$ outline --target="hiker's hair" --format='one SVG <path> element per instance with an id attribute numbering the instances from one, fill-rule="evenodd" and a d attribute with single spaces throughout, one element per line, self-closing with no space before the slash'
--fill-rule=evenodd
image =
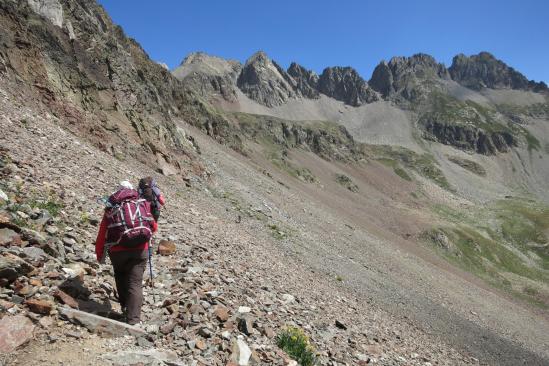
<path id="1" fill-rule="evenodd" d="M 132 184 L 129 181 L 125 180 L 124 180 L 119 183 L 118 190 L 125 189 L 134 189 Z"/>

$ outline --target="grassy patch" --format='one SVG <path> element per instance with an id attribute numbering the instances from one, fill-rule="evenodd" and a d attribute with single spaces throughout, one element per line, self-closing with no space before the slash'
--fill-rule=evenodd
<path id="1" fill-rule="evenodd" d="M 537 202 L 524 199 L 507 199 L 472 209 L 458 210 L 442 205 L 436 205 L 432 207 L 437 216 L 445 220 L 448 224 L 430 231 L 437 230 L 445 234 L 453 250 L 441 250 L 441 246 L 434 240 L 432 235 L 424 235 L 421 239 L 430 243 L 443 256 L 456 265 L 478 276 L 494 286 L 505 290 L 522 299 L 544 308 L 549 307 L 549 293 L 546 288 L 549 278 L 549 207 Z"/>
<path id="2" fill-rule="evenodd" d="M 396 167 L 393 169 L 395 173 L 396 174 L 403 179 L 407 181 L 412 181 L 412 179 L 410 176 L 403 168 L 399 167 Z"/>
<path id="3" fill-rule="evenodd" d="M 486 170 L 479 164 L 471 160 L 466 159 L 454 156 L 449 156 L 448 159 L 452 162 L 473 173 L 480 176 L 486 176 Z"/>
<path id="4" fill-rule="evenodd" d="M 270 160 L 273 165 L 293 177 L 307 183 L 314 183 L 318 180 L 316 178 L 308 168 L 298 167 L 288 161 L 287 157 L 273 154 L 270 154 Z"/>
<path id="5" fill-rule="evenodd" d="M 405 169 L 411 170 L 428 179 L 432 180 L 434 183 L 447 190 L 452 191 L 451 186 L 442 172 L 439 168 L 435 159 L 432 155 L 427 153 L 419 154 L 406 148 L 386 145 L 364 145 L 366 155 L 393 169 L 397 175 L 406 180 L 412 179 Z"/>
<path id="6" fill-rule="evenodd" d="M 336 182 L 350 191 L 356 193 L 359 191 L 359 187 L 353 182 L 351 178 L 343 174 L 336 174 L 335 178 Z"/>
<path id="7" fill-rule="evenodd" d="M 295 327 L 288 327 L 281 332 L 277 337 L 276 342 L 278 347 L 288 354 L 291 358 L 297 361 L 301 366 L 312 366 L 317 364 L 316 350 L 302 329 Z"/>

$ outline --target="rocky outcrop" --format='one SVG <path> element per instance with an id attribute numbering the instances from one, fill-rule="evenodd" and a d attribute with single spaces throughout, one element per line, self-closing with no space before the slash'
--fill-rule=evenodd
<path id="1" fill-rule="evenodd" d="M 263 141 L 267 140 L 277 145 L 287 148 L 298 148 L 310 151 L 327 160 L 332 160 L 349 161 L 358 160 L 363 157 L 359 146 L 345 127 L 334 123 L 322 122 L 300 123 L 263 115 L 241 114 L 232 115 L 233 124 L 239 126 L 239 134 L 252 140 Z"/>
<path id="2" fill-rule="evenodd" d="M 253 55 L 245 64 L 238 78 L 237 83 L 238 87 L 250 98 L 265 106 L 272 107 L 280 105 L 286 102 L 290 99 L 299 96 L 296 83 L 289 74 L 267 56 L 264 52 L 260 51 Z"/>
<path id="3" fill-rule="evenodd" d="M 384 60 L 376 67 L 368 84 L 375 90 L 379 92 L 386 98 L 391 98 L 396 100 L 403 99 L 411 102 L 415 102 L 420 100 L 430 92 L 436 84 L 438 80 L 446 80 L 450 79 L 450 74 L 444 65 L 439 63 L 431 56 L 424 54 L 417 54 L 410 57 L 393 57 L 387 64 Z"/>
<path id="4" fill-rule="evenodd" d="M 149 159 L 148 154 L 155 156 L 159 155 L 178 172 L 197 158 L 185 137 L 177 130 L 176 119 L 186 119 L 187 115 L 183 115 L 181 106 L 193 104 L 193 97 L 183 92 L 180 82 L 161 66 L 151 60 L 141 47 L 133 40 L 127 37 L 119 26 L 114 25 L 101 6 L 90 0 L 29 0 L 17 2 L 7 1 L 0 2 L 0 21 L 3 25 L 0 30 L 0 72 L 7 83 L 11 82 L 23 101 L 38 101 L 44 109 L 56 117 L 75 134 L 84 137 L 98 147 L 122 158 L 127 154 L 138 157 L 154 166 L 155 158 Z"/>
<path id="5" fill-rule="evenodd" d="M 237 61 L 227 60 L 199 52 L 191 54 L 185 58 L 179 67 L 175 69 L 172 73 L 175 77 L 183 82 L 184 87 L 197 92 L 202 96 L 207 97 L 219 95 L 226 101 L 233 102 L 237 101 L 237 92 L 236 81 L 243 66 Z"/>
<path id="6" fill-rule="evenodd" d="M 487 131 L 479 127 L 472 125 L 460 125 L 436 121 L 427 119 L 423 121 L 424 138 L 444 144 L 453 146 L 464 150 L 473 151 L 480 154 L 489 155 L 494 155 L 501 152 L 507 152 L 512 147 L 517 146 L 517 140 L 510 132 L 504 131 Z"/>
<path id="7" fill-rule="evenodd" d="M 319 98 L 319 94 L 318 87 L 319 76 L 312 70 L 308 70 L 302 66 L 294 62 L 293 62 L 288 69 L 288 74 L 295 80 L 297 89 L 303 96 L 307 98 L 314 99 Z"/>
<path id="8" fill-rule="evenodd" d="M 484 88 L 529 90 L 538 92 L 543 91 L 548 92 L 547 85 L 543 82 L 536 82 L 528 79 L 520 73 L 500 60 L 496 59 L 493 55 L 487 52 L 483 52 L 469 57 L 462 54 L 455 56 L 449 71 L 453 80 L 471 89 L 480 90 Z"/>
<path id="9" fill-rule="evenodd" d="M 321 93 L 352 106 L 358 106 L 376 101 L 379 99 L 375 91 L 370 88 L 364 79 L 360 76 L 356 70 L 350 67 L 329 67 L 324 70 L 319 79 L 318 84 L 318 88 Z"/>

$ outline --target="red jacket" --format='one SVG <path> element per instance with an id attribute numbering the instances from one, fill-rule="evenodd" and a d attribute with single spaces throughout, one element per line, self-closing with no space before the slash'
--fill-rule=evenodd
<path id="1" fill-rule="evenodd" d="M 105 213 L 101 222 L 95 245 L 96 259 L 101 262 L 104 252 L 104 248 L 107 234 L 107 223 L 106 216 Z M 110 250 L 111 252 L 130 251 L 135 251 L 139 250 L 142 251 L 148 249 L 148 243 L 146 243 L 141 246 L 130 248 L 125 247 L 121 245 L 113 246 Z M 156 221 L 153 221 L 152 229 L 153 233 L 157 231 L 158 225 Z"/>

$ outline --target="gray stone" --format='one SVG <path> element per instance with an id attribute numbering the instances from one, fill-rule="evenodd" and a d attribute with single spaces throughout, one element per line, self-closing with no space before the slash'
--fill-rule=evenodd
<path id="1" fill-rule="evenodd" d="M 47 240 L 42 234 L 34 230 L 26 228 L 22 228 L 20 233 L 23 239 L 27 241 L 32 245 L 36 245 L 41 246 L 45 244 Z"/>
<path id="2" fill-rule="evenodd" d="M 36 247 L 24 247 L 23 249 L 22 247 L 22 252 L 26 260 L 35 265 L 42 263 L 48 260 L 49 256 L 48 255 L 43 249 Z"/>
<path id="3" fill-rule="evenodd" d="M 66 236 L 62 239 L 62 240 L 65 245 L 71 247 L 75 245 L 76 243 L 76 242 L 73 238 Z"/>
<path id="4" fill-rule="evenodd" d="M 146 332 L 138 327 L 96 315 L 73 309 L 66 307 L 60 308 L 60 314 L 71 322 L 86 327 L 91 332 L 106 336 L 115 337 L 130 335 L 138 337 L 146 335 Z"/>
<path id="5" fill-rule="evenodd" d="M 251 350 L 244 340 L 240 337 L 234 342 L 233 341 L 231 360 L 236 363 L 240 366 L 245 366 L 249 364 L 249 361 L 252 354 Z"/>
<path id="6" fill-rule="evenodd" d="M 18 277 L 26 274 L 34 270 L 33 266 L 24 260 L 14 255 L 8 253 L 0 257 L 0 278 L 4 278 L 9 281 L 13 281 Z"/>
<path id="7" fill-rule="evenodd" d="M 21 239 L 18 233 L 8 228 L 3 228 L 1 229 L 0 230 L 0 246 L 16 245 L 20 245 L 21 243 Z"/>
<path id="8" fill-rule="evenodd" d="M 62 28 L 63 22 L 63 10 L 62 6 L 58 0 L 27 0 L 30 7 L 33 11 L 39 14 L 47 19 L 57 26 Z"/>
<path id="9" fill-rule="evenodd" d="M 53 235 L 57 234 L 59 231 L 59 229 L 55 226 L 47 226 L 45 230 L 48 234 Z"/>
<path id="10" fill-rule="evenodd" d="M 184 365 L 184 363 L 179 360 L 176 353 L 173 351 L 161 351 L 153 348 L 151 349 L 141 351 L 137 350 L 125 350 L 106 354 L 102 357 L 116 365 L 132 365 L 137 364 L 154 366 L 167 365 Z"/>

